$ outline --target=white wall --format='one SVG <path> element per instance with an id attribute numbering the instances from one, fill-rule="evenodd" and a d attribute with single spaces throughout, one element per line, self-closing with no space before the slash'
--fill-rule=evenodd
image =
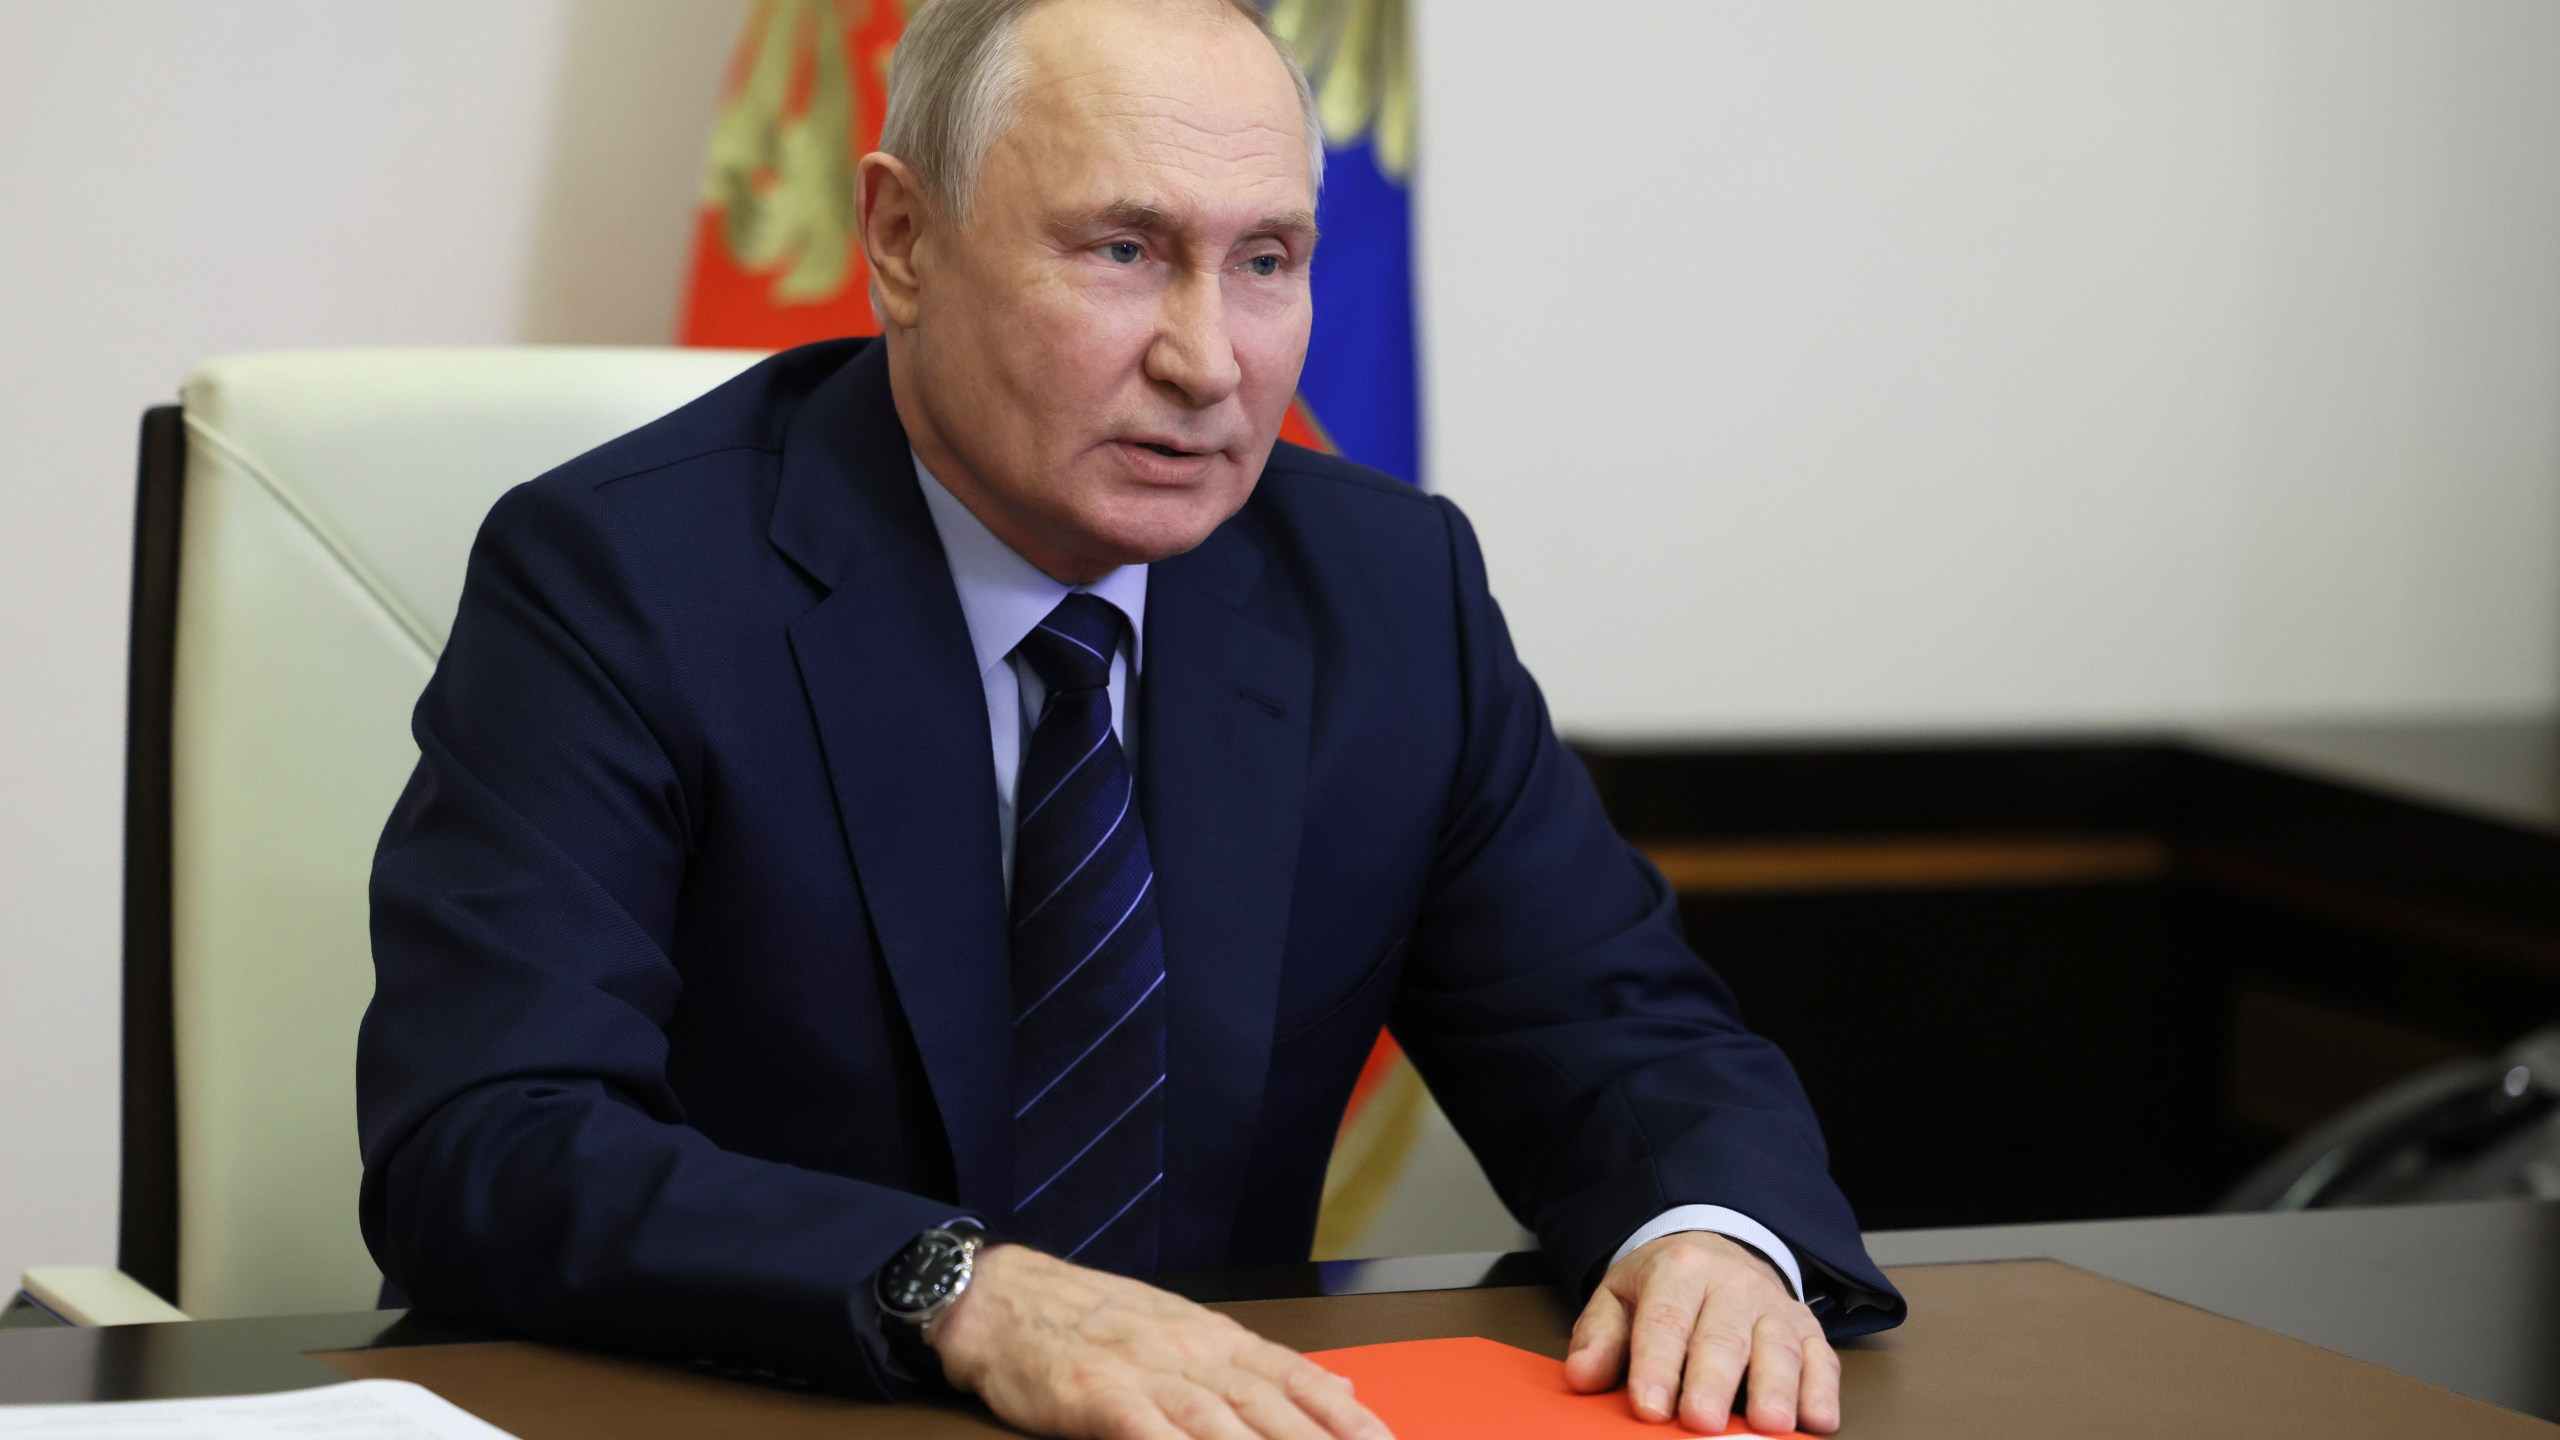
<path id="1" fill-rule="evenodd" d="M 2560 9 L 2542 0 L 1634 1 L 1572 10 L 1521 0 L 1421 0 L 1428 183 L 1423 204 L 1434 476 L 1476 515 L 1523 646 L 1567 725 L 1582 732 L 2135 723 L 2169 717 L 2550 705 L 2560 694 L 2560 71 Z M 122 683 L 134 420 L 204 354 L 290 344 L 662 339 L 673 325 L 697 165 L 738 0 L 439 0 L 438 4 L 0 0 L 0 777 L 0 1278 L 27 1264 L 112 1258 Z"/>
<path id="2" fill-rule="evenodd" d="M 1475 517 L 1519 641 L 1565 727 L 1584 733 L 2097 725 L 2233 715 L 2549 708 L 2560 694 L 2560 7 L 2543 0 L 1929 0 L 1677 0 L 1587 8 L 1422 0 L 1431 475 Z"/>
<path id="3" fill-rule="evenodd" d="M 454 0 L 396 5 L 280 0 L 98 4 L 91 0 L 0 0 L 0 536 L 0 1283 L 30 1264 L 113 1260 L 124 657 L 135 433 L 142 408 L 171 400 L 186 368 L 211 353 L 278 346 L 571 340 L 659 342 L 672 336 L 703 141 L 742 10 L 739 0 Z"/>

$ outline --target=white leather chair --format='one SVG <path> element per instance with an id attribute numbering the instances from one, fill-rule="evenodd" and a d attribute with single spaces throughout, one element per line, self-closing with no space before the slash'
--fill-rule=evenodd
<path id="1" fill-rule="evenodd" d="M 185 381 L 181 406 L 148 417 L 138 530 L 128 811 L 125 1179 L 118 1271 L 31 1270 L 26 1293 L 67 1318 L 87 1323 L 371 1308 L 381 1282 L 358 1233 L 353 1067 L 357 1023 L 372 991 L 366 886 L 375 842 L 416 757 L 407 722 L 455 612 L 470 542 L 500 492 L 710 389 L 759 357 L 735 350 L 521 348 L 267 353 L 208 361 Z"/>

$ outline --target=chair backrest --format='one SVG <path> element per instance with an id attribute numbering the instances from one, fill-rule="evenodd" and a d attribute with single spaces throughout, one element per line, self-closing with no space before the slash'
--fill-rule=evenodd
<path id="1" fill-rule="evenodd" d="M 353 1074 L 356 1025 L 372 991 L 366 887 L 374 844 L 416 757 L 408 716 L 448 633 L 473 535 L 500 492 L 710 389 L 759 357 L 738 351 L 532 348 L 268 353 L 209 361 L 186 380 L 179 414 L 148 422 L 138 541 L 128 863 L 127 1162 L 124 1267 L 198 1317 L 370 1308 L 380 1280 L 358 1234 Z"/>

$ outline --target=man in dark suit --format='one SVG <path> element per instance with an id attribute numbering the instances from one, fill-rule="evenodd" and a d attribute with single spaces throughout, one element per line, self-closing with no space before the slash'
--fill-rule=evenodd
<path id="1" fill-rule="evenodd" d="M 1838 1424 L 1836 1338 L 1897 1322 L 1902 1303 L 1867 1259 L 1794 1075 L 1679 938 L 1665 884 L 1615 837 L 1509 645 L 1472 534 L 1451 504 L 1274 439 L 1305 354 L 1319 148 L 1306 87 L 1241 0 L 936 0 L 901 44 L 884 149 L 860 164 L 860 210 L 885 336 L 786 351 L 694 404 L 508 494 L 481 532 L 448 648 L 415 716 L 421 762 L 384 835 L 373 882 L 378 990 L 360 1041 L 364 1230 L 387 1276 L 419 1304 L 545 1335 L 753 1366 L 885 1396 L 941 1373 L 1026 1429 L 1084 1436 L 1371 1436 L 1377 1423 L 1320 1369 L 1136 1278 L 1165 1268 L 1304 1259 L 1334 1127 L 1372 1036 L 1390 1023 L 1509 1203 L 1588 1299 L 1567 1376 L 1588 1391 L 1627 1381 L 1637 1414 L 1719 1428 L 1746 1376 L 1754 1425 Z"/>

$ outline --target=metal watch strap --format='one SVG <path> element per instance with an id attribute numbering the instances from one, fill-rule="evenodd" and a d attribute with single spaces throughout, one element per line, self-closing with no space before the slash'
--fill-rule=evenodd
<path id="1" fill-rule="evenodd" d="M 873 1292 L 891 1365 L 907 1380 L 938 1384 L 944 1381 L 940 1358 L 925 1336 L 926 1326 L 956 1303 L 974 1277 L 976 1256 L 994 1242 L 983 1228 L 965 1223 L 925 1231 L 912 1240 L 908 1249 L 945 1237 L 958 1245 L 966 1266 L 957 1285 L 924 1309 L 910 1312 L 891 1305 L 886 1290 L 890 1274 L 905 1260 L 908 1251 L 904 1248 L 875 1281 Z"/>

